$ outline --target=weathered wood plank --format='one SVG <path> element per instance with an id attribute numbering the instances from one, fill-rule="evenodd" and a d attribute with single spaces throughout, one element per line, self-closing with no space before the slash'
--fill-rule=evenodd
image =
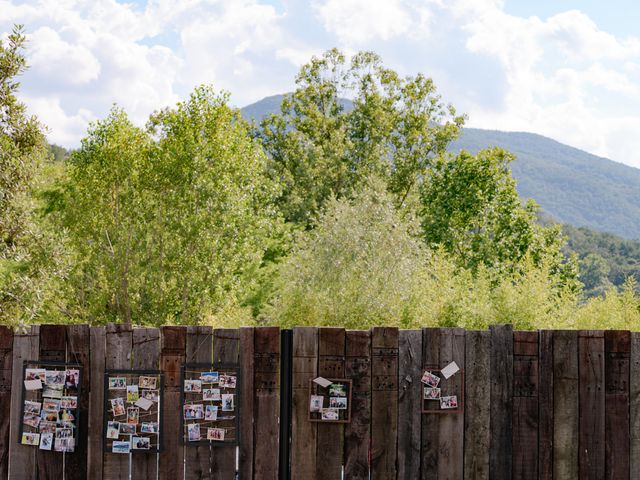
<path id="1" fill-rule="evenodd" d="M 491 393 L 491 438 L 490 461 L 490 477 L 497 480 L 508 479 L 512 478 L 513 460 L 513 433 L 512 429 L 513 401 L 513 334 L 511 325 L 494 325 L 490 327 L 491 345 Z"/>
<path id="2" fill-rule="evenodd" d="M 630 464 L 629 399 L 630 351 L 631 336 L 629 331 L 605 331 L 605 338 L 605 443 L 605 478 L 609 480 L 628 479 L 630 475 L 629 466 Z"/>
<path id="3" fill-rule="evenodd" d="M 105 327 L 91 327 L 90 332 L 90 375 L 89 384 L 85 383 L 83 386 L 89 385 L 88 448 L 88 478 L 94 478 L 99 479 L 103 478 L 103 447 L 104 383 L 105 358 L 106 344 L 106 331 Z"/>
<path id="4" fill-rule="evenodd" d="M 344 443 L 344 426 L 340 424 L 324 424 L 320 423 L 317 428 L 316 478 L 320 480 L 340 478 L 342 472 Z M 325 328 L 319 328 L 318 337 L 318 375 L 327 378 L 345 378 L 345 330 L 341 328 Z"/>
<path id="5" fill-rule="evenodd" d="M 538 472 L 540 480 L 552 480 L 553 476 L 553 433 L 554 411 L 553 386 L 554 385 L 553 364 L 553 331 L 547 330 L 541 330 L 539 333 L 539 374 L 538 397 L 539 430 L 538 457 Z"/>
<path id="6" fill-rule="evenodd" d="M 640 332 L 631 332 L 631 346 L 630 359 L 631 363 L 630 374 L 630 451 L 630 480 L 640 480 Z"/>
<path id="7" fill-rule="evenodd" d="M 214 362 L 218 363 L 229 364 L 239 367 L 239 329 L 214 329 L 213 352 Z M 211 466 L 212 478 L 218 480 L 226 480 L 235 478 L 236 468 L 236 447 L 223 446 L 225 447 L 216 447 L 212 454 L 212 462 Z"/>
<path id="8" fill-rule="evenodd" d="M 369 463 L 368 459 L 371 434 L 371 341 L 370 331 L 346 331 L 346 354 L 345 371 L 346 377 L 352 380 L 353 395 L 352 396 L 351 423 L 345 426 L 345 466 L 344 471 L 345 479 L 354 480 L 369 480 Z"/>
<path id="9" fill-rule="evenodd" d="M 465 445 L 464 474 L 465 478 L 477 480 L 489 480 L 490 420 L 490 389 L 486 387 L 490 378 L 490 336 L 488 331 L 467 331 L 465 345 L 465 432 L 464 439 Z"/>
<path id="10" fill-rule="evenodd" d="M 279 394 L 280 382 L 279 375 L 280 353 L 280 331 L 278 327 L 262 327 L 255 329 L 254 337 L 255 377 L 254 381 L 255 401 L 253 409 L 255 416 L 255 437 L 257 441 L 255 445 L 254 468 L 254 474 L 256 478 L 268 480 L 276 480 L 278 476 L 279 406 Z M 251 396 L 251 391 L 246 393 Z"/>
<path id="11" fill-rule="evenodd" d="M 399 387 L 398 410 L 398 478 L 420 478 L 421 421 L 422 398 L 423 392 L 421 381 L 422 369 L 422 330 L 401 330 L 399 334 L 399 360 L 398 383 Z"/>
<path id="12" fill-rule="evenodd" d="M 421 457 L 421 478 L 424 480 L 438 479 L 439 445 L 439 432 L 440 414 L 422 414 L 421 437 L 422 452 Z M 441 330 L 437 328 L 425 328 L 422 332 L 423 337 L 422 346 L 422 370 L 433 369 L 438 369 L 440 364 L 440 334 Z"/>
<path id="13" fill-rule="evenodd" d="M 578 335 L 579 367 L 579 409 L 580 413 L 579 428 L 579 464 L 580 478 L 597 480 L 604 478 L 605 462 L 605 402 L 604 379 L 605 375 L 604 366 L 604 333 L 600 331 L 580 331 Z"/>
<path id="14" fill-rule="evenodd" d="M 538 478 L 538 385 L 539 381 L 538 348 L 538 332 L 517 331 L 513 333 L 514 343 L 514 390 L 513 423 L 513 478 L 518 478 L 524 480 L 534 480 Z"/>
<path id="15" fill-rule="evenodd" d="M 161 328 L 161 369 L 164 374 L 165 391 L 163 397 L 162 413 L 163 417 L 163 437 L 164 451 L 160 454 L 159 465 L 159 476 L 161 480 L 178 480 L 184 478 L 184 449 L 179 440 L 180 430 L 180 417 L 182 413 L 181 398 L 181 368 L 185 361 L 186 335 L 186 328 L 177 326 L 167 326 Z"/>
<path id="16" fill-rule="evenodd" d="M 318 329 L 314 327 L 298 327 L 293 329 L 293 359 L 292 378 L 293 386 L 291 460 L 291 478 L 296 479 L 316 480 L 316 457 L 317 435 L 317 424 L 308 420 L 309 398 L 309 381 L 317 376 L 318 338 Z"/>
<path id="17" fill-rule="evenodd" d="M 377 480 L 396 479 L 397 475 L 398 391 L 398 329 L 391 327 L 374 327 L 371 335 L 372 355 L 372 416 L 371 439 L 371 476 Z"/>
<path id="18" fill-rule="evenodd" d="M 576 331 L 555 331 L 553 345 L 554 404 L 553 477 L 557 479 L 564 478 L 579 478 L 578 451 L 579 444 L 578 363 L 578 337 Z"/>
<path id="19" fill-rule="evenodd" d="M 255 331 L 254 327 L 242 327 L 240 330 L 240 362 L 242 375 L 241 382 L 241 389 L 240 410 L 242 414 L 240 418 L 240 451 L 239 472 L 240 480 L 253 480 L 254 444 L 255 439 L 253 422 L 254 416 L 254 341 Z"/>
<path id="20" fill-rule="evenodd" d="M 132 357 L 133 369 L 144 370 L 159 370 L 160 354 L 160 333 L 158 329 L 154 328 L 135 328 L 133 331 L 133 340 Z M 153 479 L 158 477 L 158 454 L 136 452 L 132 457 L 132 462 L 131 466 L 132 478 L 138 478 Z"/>
<path id="21" fill-rule="evenodd" d="M 16 440 L 10 438 L 11 400 L 13 356 L 13 342 L 14 334 L 11 328 L 4 326 L 0 326 L 0 478 L 8 478 L 9 454 L 9 442 Z"/>

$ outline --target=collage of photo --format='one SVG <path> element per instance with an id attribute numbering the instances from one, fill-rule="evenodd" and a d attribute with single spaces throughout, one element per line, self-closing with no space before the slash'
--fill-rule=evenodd
<path id="1" fill-rule="evenodd" d="M 442 411 L 457 411 L 459 406 L 459 393 L 462 393 L 464 387 L 463 383 L 464 381 L 459 368 L 455 362 L 451 362 L 441 370 L 433 369 L 425 369 L 422 374 L 421 381 L 423 385 L 423 413 L 430 413 Z"/>
<path id="2" fill-rule="evenodd" d="M 137 373 L 134 371 L 125 373 L 107 373 L 106 407 L 107 411 L 105 433 L 107 444 L 107 450 L 113 453 L 126 454 L 133 452 L 154 452 L 159 450 L 160 440 L 160 408 L 161 394 L 160 375 Z"/>
<path id="3" fill-rule="evenodd" d="M 37 447 L 42 450 L 68 453 L 74 452 L 76 443 L 78 423 L 78 403 L 81 381 L 80 366 L 39 364 L 33 363 L 25 368 L 24 385 L 24 400 L 22 412 L 22 427 L 21 444 Z"/>
<path id="4" fill-rule="evenodd" d="M 326 379 L 322 377 L 318 377 L 311 382 L 309 406 L 309 420 L 317 422 L 337 422 L 346 423 L 350 421 L 351 384 L 351 380 L 343 379 Z"/>
<path id="5" fill-rule="evenodd" d="M 183 372 L 183 403 L 182 407 L 183 431 L 183 439 L 185 444 L 193 444 L 197 442 L 219 442 L 232 443 L 236 441 L 237 389 L 237 371 L 205 371 L 199 368 L 187 365 Z"/>

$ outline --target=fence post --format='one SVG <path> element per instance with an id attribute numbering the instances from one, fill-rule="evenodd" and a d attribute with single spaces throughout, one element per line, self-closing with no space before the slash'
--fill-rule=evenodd
<path id="1" fill-rule="evenodd" d="M 279 454 L 279 480 L 291 480 L 290 454 L 292 393 L 292 342 L 293 336 L 291 330 L 281 330 L 280 379 L 280 431 Z"/>

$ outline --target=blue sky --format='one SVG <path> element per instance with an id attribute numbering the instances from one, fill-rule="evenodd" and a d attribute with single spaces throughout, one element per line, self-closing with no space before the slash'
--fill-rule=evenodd
<path id="1" fill-rule="evenodd" d="M 176 103 L 200 83 L 210 83 L 231 93 L 232 102 L 240 107 L 269 95 L 292 90 L 295 73 L 309 58 L 335 46 L 350 54 L 364 49 L 378 51 L 387 65 L 408 76 L 420 72 L 432 77 L 444 99 L 469 115 L 469 127 L 536 132 L 610 159 L 640 167 L 640 49 L 640 34 L 634 22 L 640 12 L 640 4 L 627 0 L 368 0 L 132 0 L 119 2 L 115 0 L 0 0 L 0 34 L 6 34 L 14 23 L 24 23 L 29 34 L 28 58 L 31 68 L 22 79 L 22 98 L 49 128 L 49 140 L 68 147 L 77 146 L 90 121 L 103 118 L 115 102 L 122 107 L 141 125 L 152 111 Z"/>

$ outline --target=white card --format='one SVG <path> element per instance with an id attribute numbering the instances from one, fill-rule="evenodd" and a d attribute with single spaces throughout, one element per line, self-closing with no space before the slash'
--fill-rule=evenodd
<path id="1" fill-rule="evenodd" d="M 458 366 L 455 362 L 452 362 L 449 364 L 441 370 L 441 372 L 445 378 L 445 379 L 449 379 L 449 378 L 460 370 Z"/>
<path id="2" fill-rule="evenodd" d="M 317 378 L 313 380 L 313 382 L 325 388 L 332 384 L 332 382 L 322 377 L 317 377 Z"/>
<path id="3" fill-rule="evenodd" d="M 24 381 L 25 389 L 28 390 L 35 390 L 42 389 L 42 383 L 40 379 L 35 379 L 37 380 L 26 380 Z"/>
<path id="4" fill-rule="evenodd" d="M 146 411 L 147 410 L 152 406 L 154 402 L 146 398 L 142 397 L 141 397 L 135 402 L 135 405 L 141 408 Z"/>

